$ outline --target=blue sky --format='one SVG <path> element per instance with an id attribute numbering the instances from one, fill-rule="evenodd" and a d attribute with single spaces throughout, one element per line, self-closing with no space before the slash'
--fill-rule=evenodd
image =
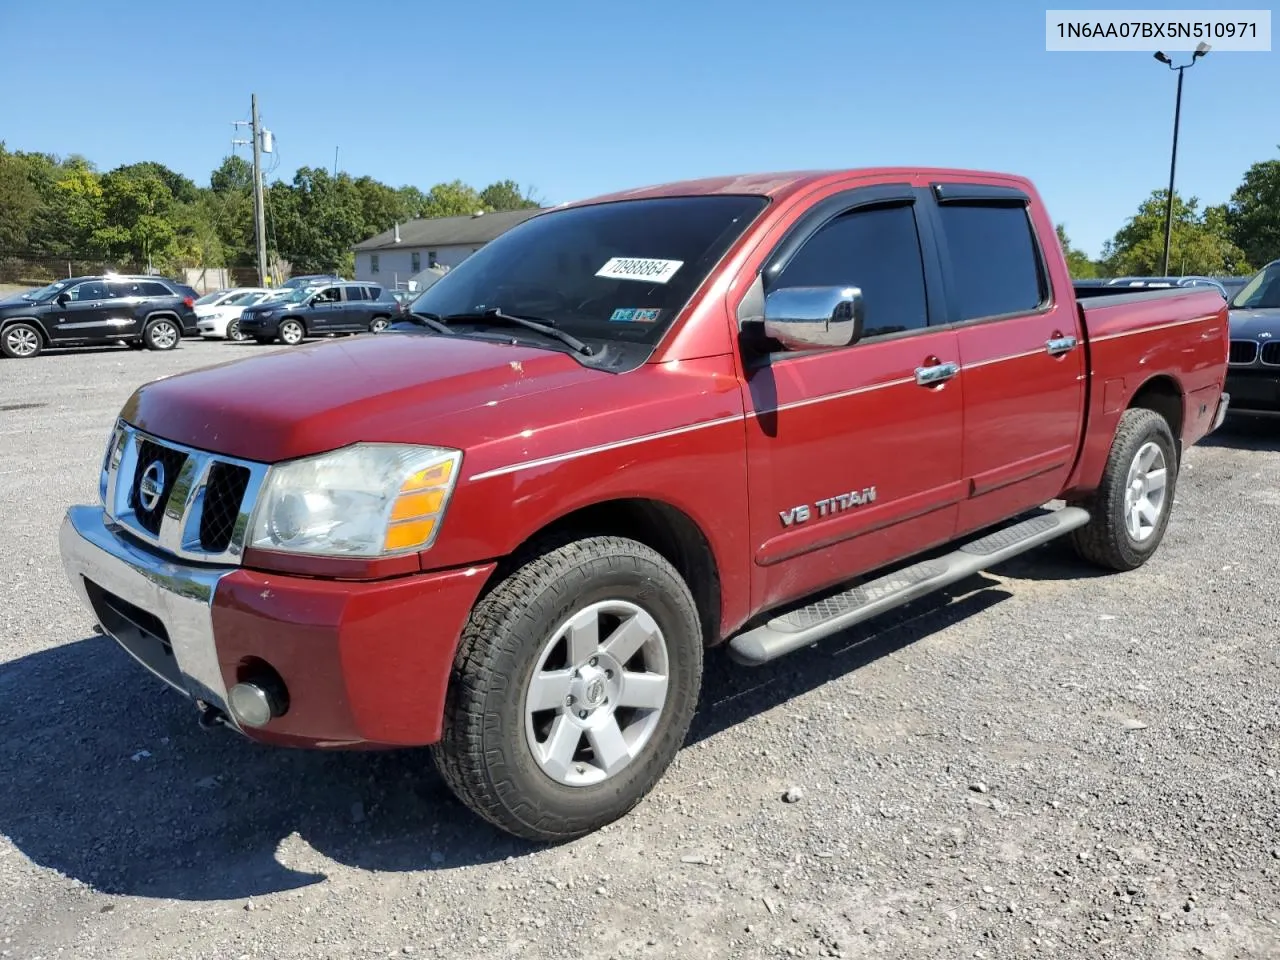
<path id="1" fill-rule="evenodd" d="M 1094 255 L 1150 191 L 1166 183 L 1176 76 L 1145 53 L 1047 53 L 1043 4 L 926 2 L 647 0 L 637 3 L 498 0 L 454 3 L 226 0 L 197 14 L 157 0 L 66 0 L 58 4 L 0 1 L 0 36 L 6 37 L 6 82 L 0 98 L 0 137 L 13 149 L 85 154 L 103 169 L 147 158 L 162 162 L 202 183 L 229 148 L 233 120 L 248 118 L 250 92 L 258 93 L 264 123 L 276 135 L 275 177 L 289 178 L 298 165 L 333 166 L 335 145 L 342 170 L 421 188 L 455 177 L 479 186 L 510 176 L 552 203 L 642 184 L 723 173 L 887 164 L 952 165 L 1011 171 L 1031 176 L 1075 243 Z M 1177 190 L 1210 203 L 1226 200 L 1251 162 L 1280 157 L 1280 58 L 1276 53 L 1212 53 L 1186 73 Z M 1250 6 L 1199 2 L 1198 9 Z"/>

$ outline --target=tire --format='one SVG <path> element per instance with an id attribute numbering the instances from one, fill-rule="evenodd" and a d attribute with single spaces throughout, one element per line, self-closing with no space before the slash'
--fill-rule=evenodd
<path id="1" fill-rule="evenodd" d="M 379 333 L 387 328 L 390 324 L 389 318 L 385 317 L 375 317 L 370 324 L 370 332 L 375 333 Z"/>
<path id="2" fill-rule="evenodd" d="M 518 837 L 538 841 L 563 841 L 585 835 L 625 815 L 652 790 L 684 742 L 697 704 L 703 665 L 702 629 L 692 594 L 675 569 L 655 551 L 632 540 L 595 536 L 544 550 L 515 569 L 476 605 L 464 629 L 447 693 L 442 740 L 431 748 L 439 771 L 458 799 L 480 817 Z M 574 621 L 595 624 L 595 633 L 580 630 L 571 666 L 569 637 Z M 536 688 L 549 708 L 526 712 L 527 696 Z M 619 765 L 610 773 L 598 765 L 610 759 Z M 624 650 L 609 644 L 628 639 Z M 552 750 L 557 740 L 569 749 Z"/>
<path id="3" fill-rule="evenodd" d="M 254 339 L 257 344 L 262 345 L 267 345 L 274 342 L 274 338 L 272 337 L 255 336 Z"/>
<path id="4" fill-rule="evenodd" d="M 1080 557 L 1099 566 L 1116 571 L 1128 571 L 1140 567 L 1153 555 L 1163 538 L 1172 509 L 1178 472 L 1177 447 L 1168 423 L 1161 415 L 1149 409 L 1135 408 L 1126 411 L 1120 418 L 1099 488 L 1090 499 L 1080 504 L 1091 512 L 1091 521 L 1070 534 L 1072 546 Z"/>
<path id="5" fill-rule="evenodd" d="M 44 345 L 42 332 L 34 325 L 24 322 L 17 322 L 5 327 L 0 333 L 0 352 L 6 357 L 14 359 L 29 359 L 39 355 Z"/>
<path id="6" fill-rule="evenodd" d="M 150 321 L 146 326 L 143 332 L 143 341 L 147 349 L 155 351 L 166 351 L 174 349 L 181 340 L 182 332 L 176 322 L 167 318 L 162 317 Z"/>
<path id="7" fill-rule="evenodd" d="M 240 331 L 240 326 L 238 318 L 230 320 L 226 329 L 226 339 L 237 342 L 242 342 L 248 339 L 248 336 Z"/>
<path id="8" fill-rule="evenodd" d="M 306 335 L 305 330 L 300 320 L 286 319 L 279 324 L 278 335 L 281 342 L 287 345 L 296 345 L 302 342 Z"/>

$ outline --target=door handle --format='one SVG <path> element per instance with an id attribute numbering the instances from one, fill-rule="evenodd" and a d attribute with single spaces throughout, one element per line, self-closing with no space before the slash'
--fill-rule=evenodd
<path id="1" fill-rule="evenodd" d="M 1046 341 L 1046 351 L 1051 355 L 1055 356 L 1063 354 L 1075 348 L 1078 342 L 1075 336 L 1055 336 Z"/>
<path id="2" fill-rule="evenodd" d="M 956 376 L 959 372 L 960 368 L 958 364 L 953 362 L 945 362 L 926 366 L 916 367 L 915 372 L 915 378 L 918 385 L 933 385 L 944 382 Z"/>

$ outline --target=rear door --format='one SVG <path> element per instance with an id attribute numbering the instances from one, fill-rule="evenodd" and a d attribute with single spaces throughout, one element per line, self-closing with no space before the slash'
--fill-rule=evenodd
<path id="1" fill-rule="evenodd" d="M 929 323 L 941 309 L 936 261 L 915 208 L 923 194 L 908 184 L 890 184 L 839 191 L 814 205 L 768 255 L 757 275 L 741 278 L 746 295 L 737 309 L 740 320 L 763 310 L 763 298 L 773 289 L 801 286 L 860 286 L 867 312 L 863 340 L 843 349 L 744 356 L 745 396 L 751 537 L 754 549 L 753 606 L 770 608 L 953 537 L 961 479 L 962 385 L 958 376 L 931 377 L 920 371 L 958 361 L 957 333 Z"/>
<path id="2" fill-rule="evenodd" d="M 109 330 L 108 313 L 112 310 L 111 295 L 106 283 L 101 280 L 86 280 L 64 291 L 68 299 L 66 303 L 54 302 L 51 306 L 49 333 L 52 342 L 99 341 L 106 339 Z"/>
<path id="3" fill-rule="evenodd" d="M 966 495 L 960 507 L 959 532 L 977 529 L 1052 500 L 1062 489 L 1076 456 L 1082 429 L 1085 395 L 1085 352 L 1073 296 L 1055 299 L 1054 290 L 1071 291 L 1069 278 L 1053 276 L 1037 236 L 1052 235 L 1054 227 L 1032 203 L 1029 195 L 1013 187 L 958 183 L 934 183 L 930 193 L 949 316 L 957 331 L 965 401 L 963 467 Z"/>
<path id="4" fill-rule="evenodd" d="M 343 309 L 343 322 L 345 331 L 352 332 L 367 330 L 370 322 L 372 305 L 369 301 L 366 286 L 357 284 L 348 284 L 343 287 L 344 300 Z"/>

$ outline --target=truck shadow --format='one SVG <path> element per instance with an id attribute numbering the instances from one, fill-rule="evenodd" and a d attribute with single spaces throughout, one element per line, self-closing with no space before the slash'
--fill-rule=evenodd
<path id="1" fill-rule="evenodd" d="M 389 872 L 447 869 L 523 856 L 539 849 L 484 825 L 451 797 L 424 750 L 328 753 L 261 747 L 225 731 L 199 729 L 191 705 L 145 674 L 106 637 L 94 636 L 0 664 L 0 830 L 32 861 L 105 893 L 196 901 L 238 899 L 297 889 L 325 881 L 327 858 L 352 867 Z M 734 666 L 718 650 L 709 654 L 703 695 L 689 740 L 703 740 L 987 608 L 1010 595 L 981 576 L 754 671 Z"/>
<path id="2" fill-rule="evenodd" d="M 1280 451 L 1280 420 L 1273 418 L 1233 415 L 1225 421 L 1218 430 L 1201 439 L 1196 446 L 1268 452 Z"/>

